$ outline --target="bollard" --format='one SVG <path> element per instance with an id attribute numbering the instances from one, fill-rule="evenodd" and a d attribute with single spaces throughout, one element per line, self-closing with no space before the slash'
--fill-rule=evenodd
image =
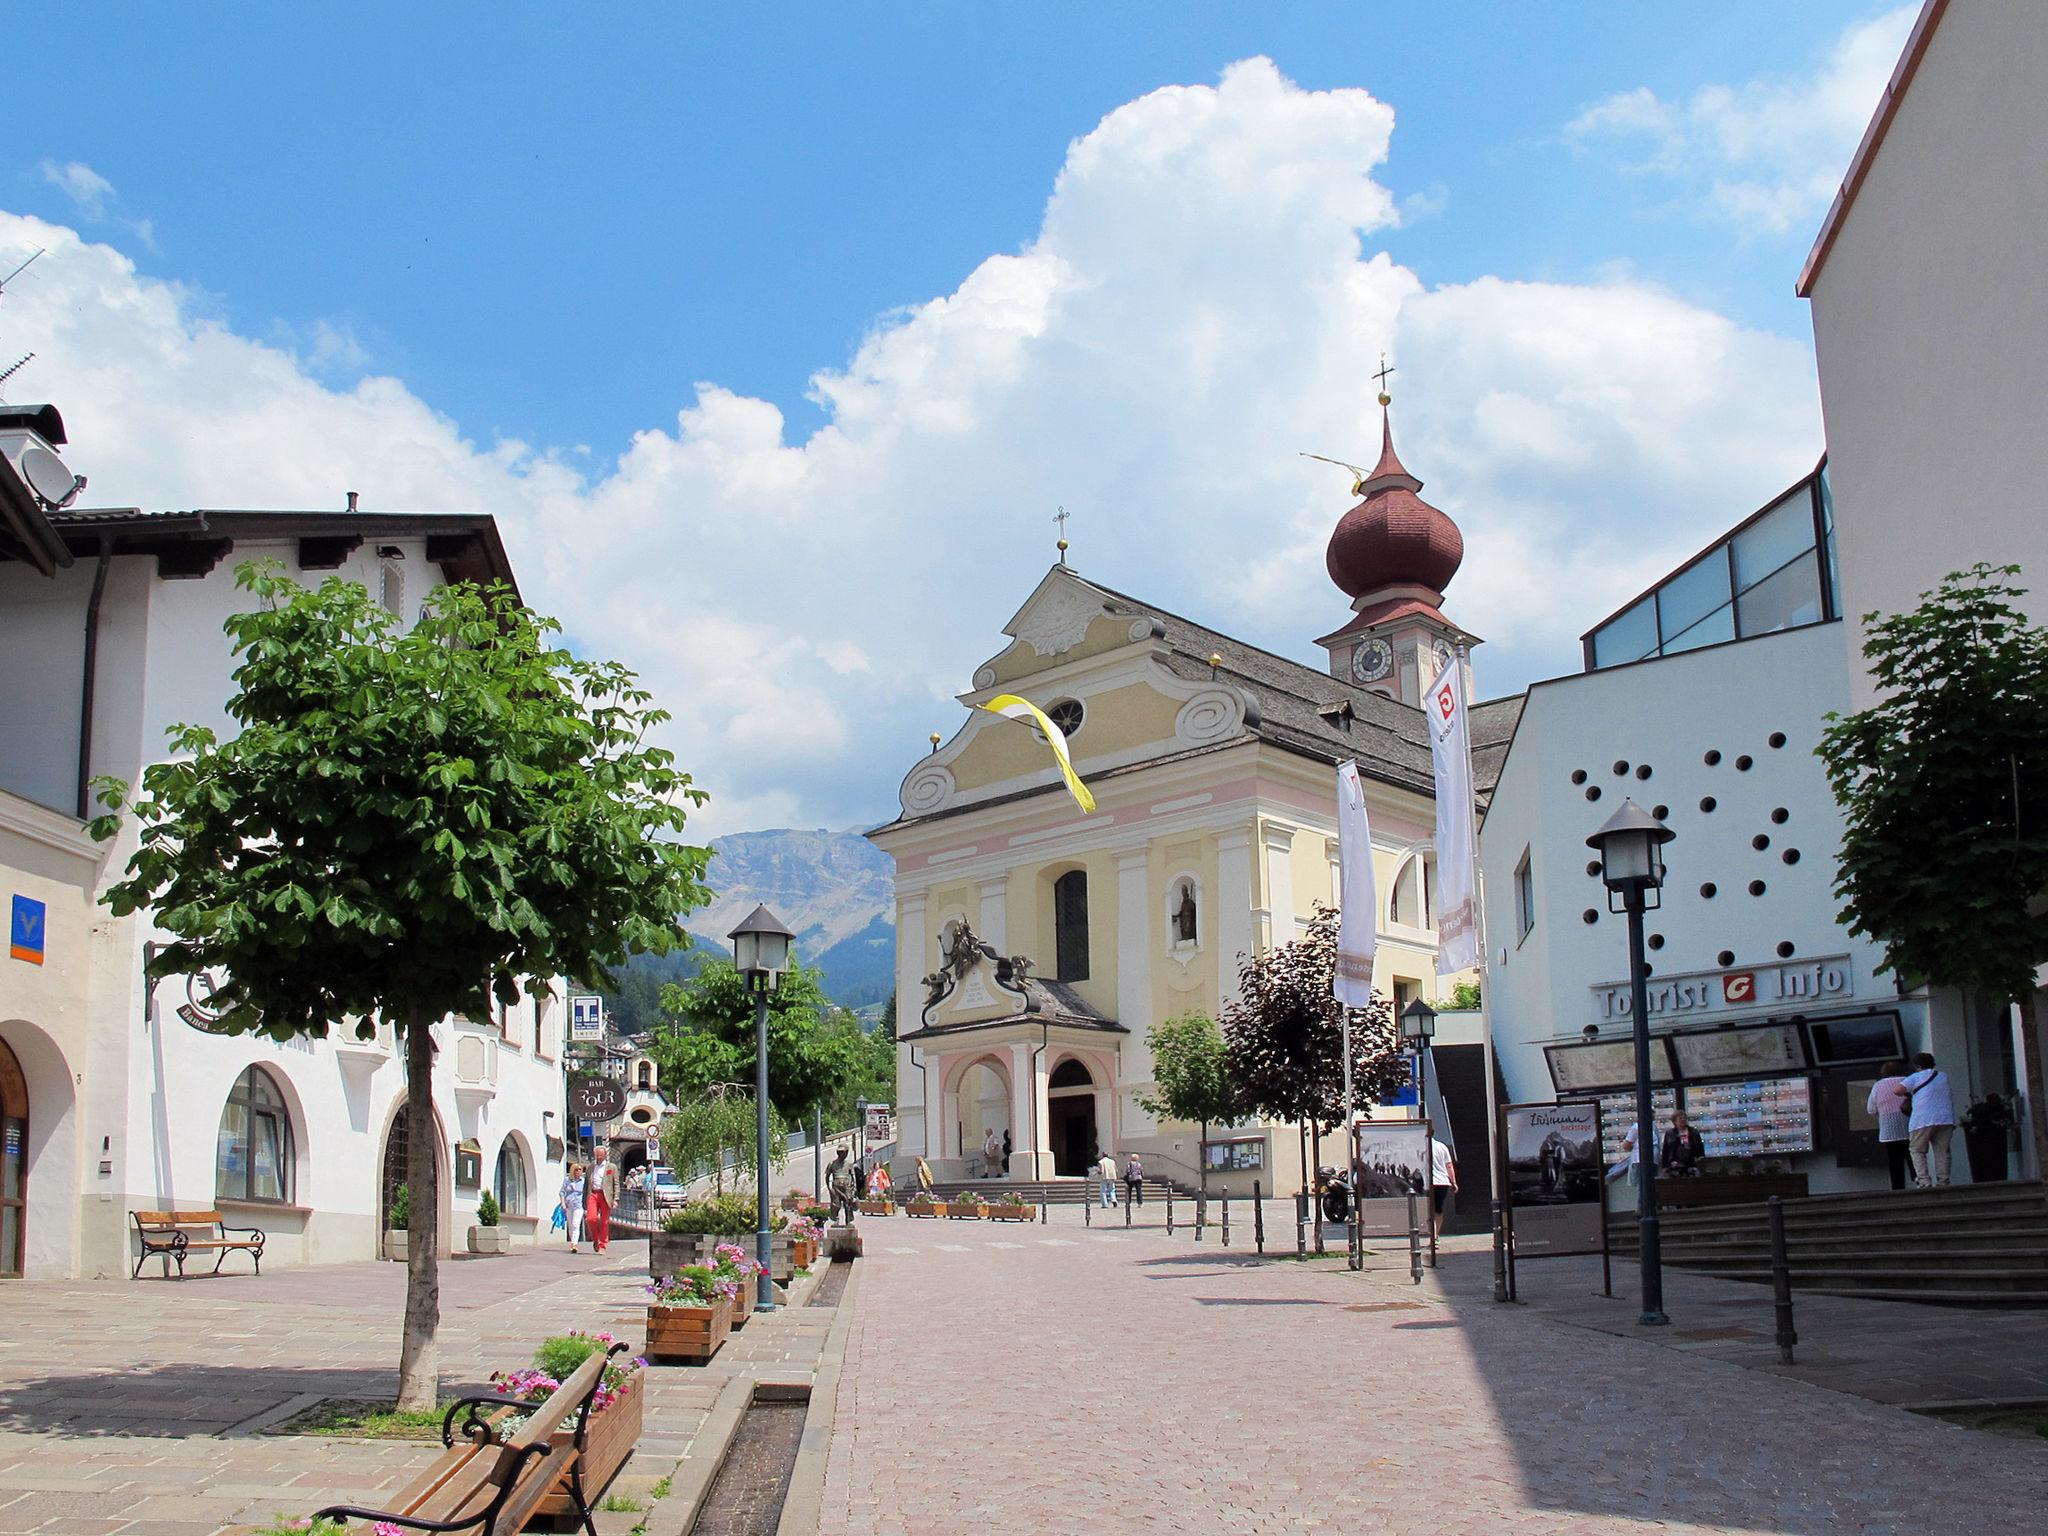
<path id="1" fill-rule="evenodd" d="M 1350 1210 L 1347 1235 L 1347 1259 L 1350 1268 L 1355 1271 L 1363 1271 L 1363 1253 L 1357 1217 L 1357 1203 L 1354 1199 Z"/>
<path id="2" fill-rule="evenodd" d="M 1794 1365 L 1794 1347 L 1797 1342 L 1794 1320 L 1790 1272 L 1782 1204 L 1779 1197 L 1771 1196 L 1767 1202 L 1776 1324 L 1776 1340 L 1781 1364 Z"/>
<path id="3" fill-rule="evenodd" d="M 1194 1226 L 1194 1237 L 1196 1242 L 1201 1242 L 1206 1222 L 1206 1195 L 1198 1194 L 1196 1198 L 1196 1216 Z"/>
<path id="4" fill-rule="evenodd" d="M 1254 1218 L 1256 1251 L 1262 1256 L 1264 1252 L 1264 1233 L 1262 1192 L 1261 1181 L 1254 1179 Z"/>
<path id="5" fill-rule="evenodd" d="M 1092 1227 L 1092 1211 L 1097 1197 L 1094 1192 L 1084 1188 L 1084 1226 Z"/>
<path id="6" fill-rule="evenodd" d="M 1306 1257 L 1304 1196 L 1298 1191 L 1295 1197 L 1295 1218 L 1297 1249 L 1297 1258 L 1302 1260 Z"/>
<path id="7" fill-rule="evenodd" d="M 1042 1197 L 1040 1202 L 1041 1212 L 1040 1220 L 1042 1225 L 1049 1223 L 1049 1214 L 1048 1201 Z"/>
<path id="8" fill-rule="evenodd" d="M 1166 1231 L 1169 1236 L 1173 1235 L 1174 1227 L 1173 1204 L 1173 1185 L 1167 1184 L 1165 1197 L 1166 1205 Z"/>
<path id="9" fill-rule="evenodd" d="M 1315 1252 L 1321 1257 L 1325 1252 L 1324 1213 L 1319 1192 L 1313 1192 L 1308 1196 L 1310 1215 L 1314 1237 Z"/>
<path id="10" fill-rule="evenodd" d="M 1124 1205 L 1124 1224 L 1127 1230 L 1132 1226 L 1132 1207 L 1135 1201 L 1128 1197 L 1128 1192 Z"/>
<path id="11" fill-rule="evenodd" d="M 1411 1282 L 1419 1286 L 1422 1279 L 1422 1247 L 1417 1216 L 1417 1197 L 1412 1188 L 1407 1195 L 1408 1209 Z"/>
<path id="12" fill-rule="evenodd" d="M 1221 1198 L 1221 1238 L 1222 1246 L 1226 1247 L 1230 1246 L 1230 1208 L 1229 1197 L 1226 1191 Z"/>

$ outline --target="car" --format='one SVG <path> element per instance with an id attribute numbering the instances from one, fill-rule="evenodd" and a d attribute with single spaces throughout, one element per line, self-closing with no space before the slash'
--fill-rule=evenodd
<path id="1" fill-rule="evenodd" d="M 672 1168 L 654 1167 L 648 1170 L 644 1189 L 649 1202 L 657 1208 L 679 1208 L 688 1201 L 682 1181 Z"/>

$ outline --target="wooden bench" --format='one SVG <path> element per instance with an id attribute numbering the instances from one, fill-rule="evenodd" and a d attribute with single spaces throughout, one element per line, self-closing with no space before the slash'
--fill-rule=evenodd
<path id="1" fill-rule="evenodd" d="M 267 1235 L 260 1229 L 227 1227 L 219 1210 L 181 1212 L 155 1212 L 137 1211 L 132 1213 L 141 1248 L 131 1279 L 138 1279 L 141 1267 L 152 1255 L 164 1258 L 164 1275 L 168 1279 L 170 1260 L 177 1261 L 179 1278 L 184 1279 L 187 1253 L 211 1250 L 218 1252 L 212 1274 L 218 1274 L 229 1252 L 247 1251 L 254 1261 L 256 1273 L 260 1274 L 260 1262 Z"/>
<path id="2" fill-rule="evenodd" d="M 339 1505 L 320 1509 L 312 1518 L 370 1525 L 380 1522 L 436 1533 L 476 1529 L 480 1536 L 515 1536 L 566 1475 L 571 1506 L 589 1536 L 597 1534 L 581 1475 L 586 1433 L 593 1402 L 611 1356 L 627 1348 L 620 1344 L 588 1358 L 538 1406 L 501 1395 L 467 1396 L 450 1405 L 443 1423 L 444 1453 L 385 1510 Z M 483 1413 L 478 1410 L 516 1408 L 527 1415 L 509 1440 L 502 1438 L 497 1427 L 510 1416 L 502 1412 Z M 457 1415 L 464 1415 L 458 1444 Z"/>

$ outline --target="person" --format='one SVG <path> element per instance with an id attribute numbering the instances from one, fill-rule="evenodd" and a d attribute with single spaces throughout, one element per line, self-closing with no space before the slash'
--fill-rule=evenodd
<path id="1" fill-rule="evenodd" d="M 982 1178 L 999 1178 L 1002 1171 L 1002 1150 L 994 1128 L 991 1127 L 986 1131 L 982 1147 L 983 1163 Z"/>
<path id="2" fill-rule="evenodd" d="M 1884 1064 L 1881 1077 L 1873 1084 L 1867 1099 L 1866 1110 L 1877 1119 L 1879 1141 L 1886 1155 L 1891 1189 L 1902 1192 L 1907 1186 L 1911 1098 L 1903 1089 L 1905 1062 L 1893 1060 Z"/>
<path id="3" fill-rule="evenodd" d="M 1123 1177 L 1127 1188 L 1127 1198 L 1134 1204 L 1143 1205 L 1143 1184 L 1144 1172 L 1139 1155 L 1134 1152 L 1127 1159 Z"/>
<path id="4" fill-rule="evenodd" d="M 1608 1182 L 1614 1182 L 1625 1176 L 1632 1182 L 1638 1182 L 1637 1172 L 1641 1159 L 1638 1143 L 1638 1124 L 1631 1119 L 1624 1131 L 1622 1145 L 1623 1155 L 1608 1171 Z"/>
<path id="5" fill-rule="evenodd" d="M 1909 1143 L 1914 1175 L 1921 1188 L 1950 1186 L 1951 1144 L 1956 1120 L 1949 1076 L 1938 1069 L 1933 1054 L 1922 1051 L 1914 1057 L 1917 1070 L 1900 1081 L 1900 1090 L 1910 1098 Z"/>
<path id="6" fill-rule="evenodd" d="M 1117 1165 L 1113 1153 L 1105 1152 L 1097 1166 L 1096 1172 L 1100 1182 L 1100 1202 L 1104 1209 L 1117 1209 L 1116 1185 L 1118 1177 Z"/>
<path id="7" fill-rule="evenodd" d="M 1686 1111 L 1681 1108 L 1673 1110 L 1672 1125 L 1663 1138 L 1659 1160 L 1660 1173 L 1694 1175 L 1699 1171 L 1697 1164 L 1705 1155 L 1703 1139 L 1698 1129 L 1690 1125 Z"/>
<path id="8" fill-rule="evenodd" d="M 841 1145 L 828 1169 L 826 1182 L 831 1204 L 831 1222 L 836 1225 L 851 1225 L 854 1219 L 855 1179 L 849 1162 L 847 1149 Z"/>
<path id="9" fill-rule="evenodd" d="M 886 1163 L 878 1163 L 869 1176 L 868 1185 L 869 1198 L 882 1199 L 889 1197 L 891 1187 L 891 1177 Z"/>
<path id="10" fill-rule="evenodd" d="M 932 1171 L 924 1157 L 920 1154 L 916 1159 L 917 1180 L 921 1191 L 928 1195 L 933 1191 L 935 1181 Z"/>
<path id="11" fill-rule="evenodd" d="M 1006 1177 L 1010 1171 L 1013 1152 L 1013 1141 L 1011 1131 L 1006 1128 L 1003 1133 L 1001 1151 L 1001 1171 Z"/>
<path id="12" fill-rule="evenodd" d="M 1455 1162 L 1450 1147 L 1432 1133 L 1430 1146 L 1431 1166 L 1431 1190 L 1433 1235 L 1441 1237 L 1445 1217 L 1445 1209 L 1449 1195 L 1458 1189 Z"/>
<path id="13" fill-rule="evenodd" d="M 617 1184 L 616 1172 L 609 1160 L 608 1147 L 598 1147 L 586 1179 L 585 1206 L 585 1225 L 591 1241 L 592 1252 L 601 1254 L 607 1251 L 610 1234 L 610 1215 L 616 1200 Z"/>
<path id="14" fill-rule="evenodd" d="M 585 1168 L 580 1162 L 571 1162 L 560 1191 L 559 1201 L 564 1217 L 569 1252 L 577 1252 L 585 1224 Z"/>

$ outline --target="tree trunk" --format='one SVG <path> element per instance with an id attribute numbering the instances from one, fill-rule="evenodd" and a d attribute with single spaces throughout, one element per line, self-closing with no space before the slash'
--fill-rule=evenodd
<path id="1" fill-rule="evenodd" d="M 438 1401 L 438 1354 L 436 1336 L 439 1322 L 437 1133 L 432 1086 L 433 1045 L 429 1020 L 419 1013 L 404 1020 L 406 1047 L 406 1099 L 408 1114 L 407 1179 L 410 1197 L 407 1288 L 403 1324 L 398 1401 L 399 1409 L 433 1409 Z"/>
<path id="2" fill-rule="evenodd" d="M 2043 1022 L 2036 1005 L 2038 991 L 2029 988 L 2017 1001 L 2027 1080 L 2024 1087 L 2027 1104 L 2027 1117 L 2034 1149 L 2037 1176 L 2048 1181 L 2048 1048 L 2048 1038 L 2044 1038 Z"/>
<path id="3" fill-rule="evenodd" d="M 1206 1196 L 1206 1150 L 1209 1122 L 1205 1119 L 1200 1122 L 1201 1130 L 1201 1141 L 1198 1147 L 1198 1186 L 1202 1194 Z"/>

